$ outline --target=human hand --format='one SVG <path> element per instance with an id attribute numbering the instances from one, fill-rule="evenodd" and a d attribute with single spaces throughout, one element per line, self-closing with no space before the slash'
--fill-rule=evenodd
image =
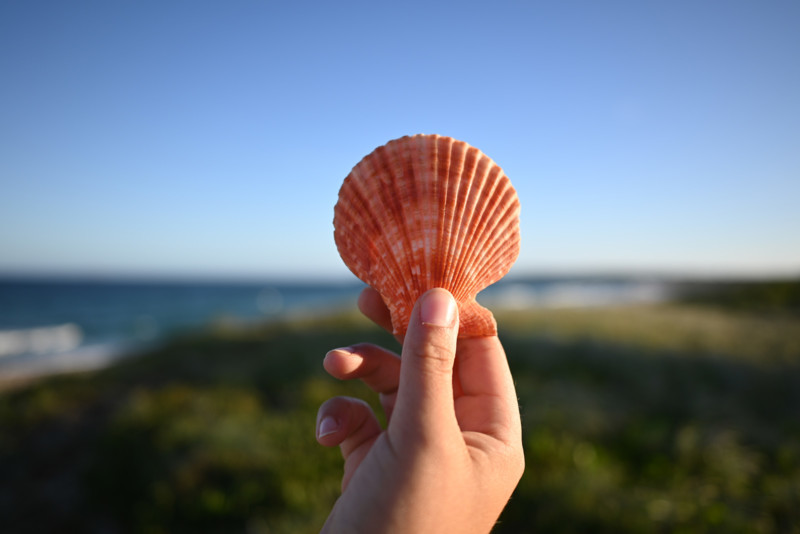
<path id="1" fill-rule="evenodd" d="M 362 400 L 344 397 L 331 398 L 320 407 L 317 419 L 317 439 L 323 446 L 340 446 L 344 461 L 343 490 L 322 530 L 328 533 L 489 533 L 521 477 L 524 467 L 519 409 L 513 383 L 503 348 L 497 337 L 457 339 L 458 313 L 454 298 L 444 289 L 434 289 L 424 294 L 416 303 L 403 344 L 402 358 L 376 345 L 364 344 L 331 351 L 325 357 L 324 368 L 338 379 L 360 379 L 378 393 L 389 424 L 383 431 L 370 407 Z M 367 287 L 358 301 L 362 312 L 384 328 L 391 329 L 389 314 L 377 291 Z"/>

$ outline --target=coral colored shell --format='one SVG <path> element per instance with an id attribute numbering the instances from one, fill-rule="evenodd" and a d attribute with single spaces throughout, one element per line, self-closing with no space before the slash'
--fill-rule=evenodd
<path id="1" fill-rule="evenodd" d="M 414 135 L 394 140 L 376 149 L 358 163 L 344 180 L 334 212 L 334 237 L 339 252 L 345 263 L 356 276 L 379 292 L 390 312 L 394 333 L 404 337 L 415 301 L 426 291 L 438 287 L 448 289 L 458 301 L 460 319 L 459 338 L 496 335 L 496 323 L 491 312 L 474 301 L 478 292 L 503 277 L 509 270 L 519 254 L 519 202 L 516 192 L 500 167 L 480 151 L 466 143 L 438 135 Z"/>

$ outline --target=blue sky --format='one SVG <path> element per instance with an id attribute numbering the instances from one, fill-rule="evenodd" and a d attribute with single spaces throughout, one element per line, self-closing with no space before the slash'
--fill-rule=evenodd
<path id="1" fill-rule="evenodd" d="M 11 0 L 0 5 L 0 272 L 348 278 L 332 238 L 332 213 L 342 179 L 363 156 L 390 139 L 413 133 L 448 134 L 478 147 L 503 167 L 520 195 L 523 247 L 513 274 L 623 271 L 648 273 L 778 275 L 800 274 L 800 3 L 794 1 L 546 2 L 290 2 L 242 1 L 43 2 Z"/>

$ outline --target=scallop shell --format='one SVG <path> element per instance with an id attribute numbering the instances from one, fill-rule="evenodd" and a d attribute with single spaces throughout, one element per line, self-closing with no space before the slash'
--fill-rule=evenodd
<path id="1" fill-rule="evenodd" d="M 394 334 L 404 337 L 415 301 L 427 290 L 438 287 L 448 289 L 458 302 L 460 319 L 459 338 L 496 335 L 496 324 L 492 313 L 474 301 L 478 292 L 503 277 L 515 262 L 520 248 L 519 225 L 520 206 L 516 192 L 501 168 L 479 150 L 461 141 L 437 135 L 415 135 L 393 140 L 364 157 L 344 180 L 334 212 L 334 237 L 339 252 L 345 263 L 356 276 L 379 292 L 390 312 Z"/>

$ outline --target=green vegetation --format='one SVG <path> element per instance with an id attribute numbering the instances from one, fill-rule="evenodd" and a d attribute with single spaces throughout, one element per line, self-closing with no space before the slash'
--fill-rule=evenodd
<path id="1" fill-rule="evenodd" d="M 689 303 L 709 304 L 728 309 L 767 312 L 787 312 L 800 313 L 800 280 L 771 280 L 770 281 L 754 282 L 733 281 L 725 282 L 686 283 L 679 287 L 680 300 Z"/>
<path id="2" fill-rule="evenodd" d="M 695 304 L 575 310 L 543 310 L 497 314 L 520 397 L 527 464 L 524 478 L 494 532 L 800 532 L 800 317 L 789 312 L 763 315 Z M 242 331 L 224 329 L 175 341 L 161 349 L 97 372 L 47 378 L 30 385 L 0 393 L 0 532 L 196 532 L 317 533 L 339 491 L 341 462 L 338 451 L 319 447 L 313 436 L 316 409 L 321 402 L 332 395 L 357 395 L 376 401 L 360 383 L 339 383 L 325 374 L 320 363 L 327 349 L 366 340 L 397 348 L 396 341 L 353 313 Z"/>

